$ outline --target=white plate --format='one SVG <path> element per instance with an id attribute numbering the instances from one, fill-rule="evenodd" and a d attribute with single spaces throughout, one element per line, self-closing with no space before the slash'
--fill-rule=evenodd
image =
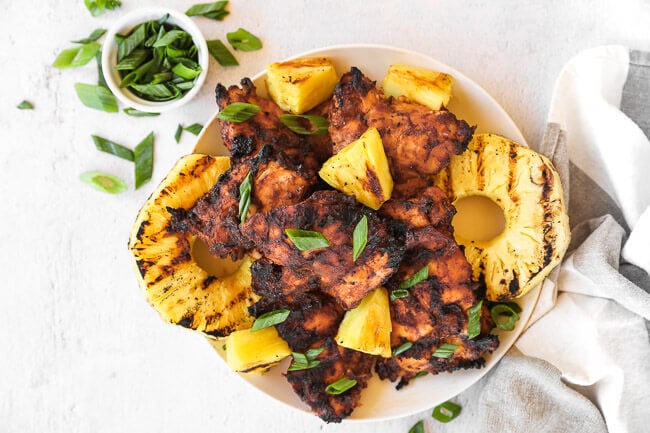
<path id="1" fill-rule="evenodd" d="M 339 74 L 347 72 L 351 66 L 356 66 L 368 77 L 380 83 L 390 64 L 398 63 L 433 69 L 451 74 L 455 79 L 452 98 L 448 108 L 458 117 L 477 127 L 477 132 L 492 132 L 509 138 L 521 144 L 526 144 L 523 136 L 503 108 L 482 88 L 458 71 L 440 62 L 419 53 L 387 46 L 367 45 L 344 45 L 324 48 L 300 54 L 291 58 L 315 56 L 327 57 L 332 60 Z M 345 422 L 356 421 L 381 421 L 410 415 L 428 409 L 455 396 L 476 382 L 491 369 L 512 345 L 525 326 L 536 304 L 541 288 L 536 287 L 518 302 L 522 308 L 521 318 L 512 332 L 498 331 L 501 346 L 487 358 L 486 366 L 482 369 L 466 370 L 419 378 L 400 390 L 395 390 L 395 383 L 380 380 L 376 374 L 362 393 L 361 404 Z M 267 395 L 295 409 L 310 412 L 309 408 L 296 396 L 283 376 L 288 360 L 264 375 L 240 374 L 242 380 Z M 221 139 L 216 113 L 198 137 L 194 152 L 215 155 L 227 155 Z M 265 70 L 253 77 L 259 94 L 266 95 L 265 81 Z M 225 363 L 225 354 L 218 343 L 213 345 Z"/>

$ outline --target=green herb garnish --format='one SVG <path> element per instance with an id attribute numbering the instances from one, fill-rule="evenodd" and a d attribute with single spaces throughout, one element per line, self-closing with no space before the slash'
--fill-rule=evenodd
<path id="1" fill-rule="evenodd" d="M 176 129 L 174 137 L 177 144 L 178 142 L 179 144 L 183 130 L 183 126 L 180 124 L 179 123 Z"/>
<path id="2" fill-rule="evenodd" d="M 399 289 L 408 289 L 425 280 L 428 279 L 429 274 L 429 270 L 428 266 L 424 266 L 412 276 L 403 282 L 399 284 Z"/>
<path id="3" fill-rule="evenodd" d="M 219 40 L 212 40 L 207 42 L 207 46 L 209 52 L 221 66 L 235 66 L 239 65 L 238 61 L 234 56 L 223 43 Z"/>
<path id="4" fill-rule="evenodd" d="M 358 258 L 365 248 L 367 243 L 368 225 L 367 218 L 364 214 L 361 219 L 357 224 L 353 232 L 353 263 Z"/>
<path id="5" fill-rule="evenodd" d="M 321 361 L 314 359 L 324 351 L 324 348 L 318 348 L 314 349 L 310 349 L 302 355 L 302 353 L 292 352 L 293 361 L 291 365 L 289 366 L 287 371 L 295 371 L 309 369 L 315 367 L 320 364 Z"/>
<path id="6" fill-rule="evenodd" d="M 184 130 L 189 132 L 193 134 L 194 135 L 199 135 L 203 128 L 203 125 L 198 123 L 195 123 L 191 125 L 184 128 Z"/>
<path id="7" fill-rule="evenodd" d="M 153 171 L 154 141 L 154 133 L 152 132 L 139 143 L 134 149 L 135 175 L 135 188 L 137 189 L 151 179 Z"/>
<path id="8" fill-rule="evenodd" d="M 251 329 L 252 332 L 260 330 L 284 322 L 290 314 L 290 310 L 286 309 L 280 309 L 265 313 L 260 316 L 255 320 Z"/>
<path id="9" fill-rule="evenodd" d="M 358 382 L 354 379 L 350 379 L 346 377 L 343 377 L 328 385 L 325 390 L 328 394 L 333 395 L 337 395 L 341 394 L 355 386 Z"/>
<path id="10" fill-rule="evenodd" d="M 218 113 L 217 118 L 223 120 L 238 123 L 244 122 L 252 117 L 262 109 L 259 106 L 255 104 L 246 103 L 242 102 L 234 102 L 225 107 Z"/>
<path id="11" fill-rule="evenodd" d="M 124 113 L 130 116 L 137 117 L 150 117 L 159 116 L 160 114 L 161 113 L 149 112 L 143 112 L 131 107 L 128 107 L 123 109 Z"/>
<path id="12" fill-rule="evenodd" d="M 87 107 L 107 112 L 118 112 L 118 107 L 117 102 L 113 94 L 104 86 L 81 83 L 75 83 L 74 87 L 77 94 L 82 103 Z"/>
<path id="13" fill-rule="evenodd" d="M 106 11 L 104 10 L 113 10 L 121 6 L 121 0 L 84 0 L 85 5 L 87 9 L 88 9 L 92 16 L 96 16 L 100 15 Z"/>
<path id="14" fill-rule="evenodd" d="M 134 152 L 130 149 L 124 146 L 114 142 L 101 137 L 95 135 L 91 135 L 93 141 L 97 149 L 103 152 L 105 152 L 129 161 L 134 161 Z"/>
<path id="15" fill-rule="evenodd" d="M 459 346 L 455 344 L 448 343 L 444 343 L 434 351 L 432 355 L 435 357 L 440 358 L 446 359 L 452 356 L 455 351 Z"/>
<path id="16" fill-rule="evenodd" d="M 71 41 L 71 42 L 81 44 L 88 44 L 96 41 L 105 34 L 107 30 L 102 28 L 100 28 L 95 30 L 86 38 L 85 38 L 78 40 Z"/>
<path id="17" fill-rule="evenodd" d="M 404 289 L 396 289 L 391 291 L 390 296 L 390 300 L 393 301 L 397 299 L 402 298 L 409 296 L 410 292 L 408 290 Z"/>
<path id="18" fill-rule="evenodd" d="M 494 321 L 497 328 L 503 330 L 508 331 L 512 331 L 514 328 L 516 323 L 519 319 L 519 315 L 517 311 L 510 305 L 511 303 L 503 303 L 494 305 L 490 310 L 491 316 Z M 515 303 L 512 304 L 516 305 L 520 312 L 521 310 L 519 306 Z"/>
<path id="19" fill-rule="evenodd" d="M 80 175 L 80 179 L 84 182 L 101 191 L 113 194 L 118 194 L 127 190 L 127 185 L 120 179 L 114 176 L 107 174 L 94 171 L 90 171 Z"/>
<path id="20" fill-rule="evenodd" d="M 481 316 L 482 302 L 484 301 L 479 301 L 476 305 L 471 307 L 468 311 L 468 322 L 467 329 L 468 339 L 472 339 L 480 334 L 481 330 Z"/>
<path id="21" fill-rule="evenodd" d="M 252 174 L 253 173 L 249 172 L 241 184 L 239 188 L 240 195 L 239 206 L 239 217 L 242 224 L 245 222 L 250 204 L 252 196 Z"/>
<path id="22" fill-rule="evenodd" d="M 77 47 L 66 49 L 59 54 L 53 63 L 53 66 L 59 69 L 63 69 L 83 66 L 92 60 L 101 48 L 99 43 L 92 42 Z"/>
<path id="23" fill-rule="evenodd" d="M 261 49 L 263 45 L 260 39 L 243 28 L 240 28 L 234 32 L 227 33 L 227 39 L 228 41 L 234 49 L 244 51 L 255 51 Z"/>
<path id="24" fill-rule="evenodd" d="M 282 123 L 295 133 L 303 135 L 311 135 L 324 134 L 328 132 L 329 123 L 324 117 L 320 116 L 305 115 L 285 114 L 278 116 Z M 306 127 L 303 122 L 309 123 L 309 127 Z"/>
<path id="25" fill-rule="evenodd" d="M 18 109 L 23 110 L 30 110 L 34 109 L 34 105 L 30 102 L 26 100 L 22 100 L 17 106 Z"/>
<path id="26" fill-rule="evenodd" d="M 196 4 L 190 7 L 185 13 L 188 16 L 201 16 L 212 19 L 216 20 L 221 21 L 230 13 L 224 9 L 228 5 L 228 1 L 216 1 L 218 2 L 210 3 Z"/>
<path id="27" fill-rule="evenodd" d="M 329 247 L 330 243 L 324 235 L 316 231 L 296 229 L 285 229 L 285 233 L 296 247 L 301 251 L 305 251 L 322 248 Z"/>
<path id="28" fill-rule="evenodd" d="M 412 347 L 414 343 L 410 342 L 406 342 L 401 345 L 394 349 L 393 348 L 392 355 L 395 356 L 396 356 L 406 351 Z"/>
<path id="29" fill-rule="evenodd" d="M 446 423 L 452 420 L 458 416 L 461 411 L 461 406 L 449 401 L 447 401 L 435 407 L 432 413 L 432 417 L 437 420 L 441 422 Z"/>
<path id="30" fill-rule="evenodd" d="M 420 420 L 409 429 L 408 433 L 424 433 L 424 424 L 423 420 Z"/>

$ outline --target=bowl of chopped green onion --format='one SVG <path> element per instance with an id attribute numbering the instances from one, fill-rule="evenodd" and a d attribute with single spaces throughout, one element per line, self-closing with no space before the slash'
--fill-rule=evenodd
<path id="1" fill-rule="evenodd" d="M 141 111 L 158 113 L 171 110 L 185 104 L 197 94 L 207 75 L 209 60 L 209 55 L 206 41 L 196 24 L 183 13 L 168 8 L 158 7 L 148 7 L 131 12 L 118 21 L 107 33 L 102 51 L 102 68 L 106 84 L 119 100 L 126 105 Z"/>

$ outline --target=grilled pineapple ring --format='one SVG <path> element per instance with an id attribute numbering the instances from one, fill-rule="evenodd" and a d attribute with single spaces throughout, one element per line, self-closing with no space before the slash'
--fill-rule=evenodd
<path id="1" fill-rule="evenodd" d="M 473 269 L 473 278 L 478 281 L 485 280 L 488 300 L 500 301 L 522 296 L 542 281 L 561 260 L 568 246 L 570 238 L 569 225 L 559 176 L 552 164 L 546 157 L 503 137 L 493 134 L 476 134 L 465 152 L 452 158 L 450 165 L 435 177 L 435 183 L 445 191 L 453 202 L 469 196 L 486 196 L 502 208 L 505 219 L 505 228 L 502 233 L 490 240 L 480 241 L 465 239 L 457 234 L 456 239 L 464 248 L 465 254 Z"/>
<path id="2" fill-rule="evenodd" d="M 211 337 L 222 337 L 237 329 L 250 328 L 254 319 L 248 312 L 248 306 L 258 300 L 252 292 L 250 266 L 253 260 L 248 257 L 244 258 L 239 268 L 233 273 L 225 277 L 216 277 L 209 274 L 197 264 L 192 256 L 192 246 L 196 237 L 188 233 L 174 233 L 168 229 L 172 216 L 168 209 L 188 209 L 217 183 L 219 176 L 230 168 L 229 158 L 192 154 L 180 159 L 139 211 L 129 239 L 129 247 L 136 270 L 140 287 L 144 290 L 147 300 L 165 321 L 201 332 Z"/>

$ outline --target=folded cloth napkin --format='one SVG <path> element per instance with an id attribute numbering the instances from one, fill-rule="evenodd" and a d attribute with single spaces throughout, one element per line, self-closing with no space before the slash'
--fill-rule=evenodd
<path id="1" fill-rule="evenodd" d="M 650 245 L 650 63 L 650 55 L 618 46 L 604 46 L 581 52 L 566 65 L 557 81 L 552 100 L 547 131 L 538 150 L 552 159 L 562 179 L 569 208 L 572 241 L 564 261 L 544 282 L 536 309 L 520 338 L 499 364 L 480 381 L 455 399 L 463 406 L 463 414 L 451 423 L 437 426 L 435 431 L 446 432 L 471 431 L 476 432 L 598 432 L 623 433 L 650 432 L 650 276 L 650 254 L 646 248 Z"/>

